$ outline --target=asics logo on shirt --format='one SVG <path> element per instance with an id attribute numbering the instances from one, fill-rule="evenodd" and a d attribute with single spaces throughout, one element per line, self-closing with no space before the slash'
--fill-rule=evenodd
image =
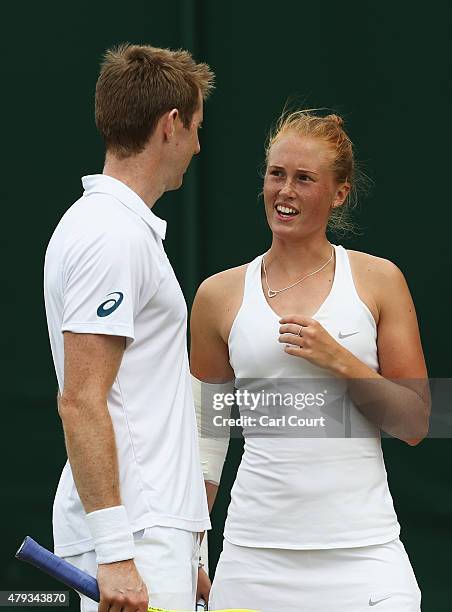
<path id="1" fill-rule="evenodd" d="M 119 296 L 115 299 L 111 298 L 105 301 L 98 307 L 97 312 L 97 316 L 101 317 L 105 317 L 111 314 L 119 307 L 123 300 L 123 292 L 112 292 L 107 296 Z"/>
<path id="2" fill-rule="evenodd" d="M 381 602 L 390 598 L 390 596 L 388 596 L 378 600 L 372 601 L 372 598 L 369 599 L 369 606 L 374 606 Z"/>
<path id="3" fill-rule="evenodd" d="M 357 334 L 360 332 L 358 331 L 356 332 L 345 334 L 341 332 L 340 331 L 338 335 L 339 339 L 343 339 Z"/>

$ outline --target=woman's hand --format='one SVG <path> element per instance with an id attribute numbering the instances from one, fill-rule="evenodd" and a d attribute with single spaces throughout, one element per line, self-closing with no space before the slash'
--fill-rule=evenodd
<path id="1" fill-rule="evenodd" d="M 279 342 L 286 344 L 284 348 L 285 352 L 291 355 L 303 358 L 317 366 L 331 371 L 339 376 L 346 363 L 353 355 L 333 338 L 318 321 L 312 318 L 297 314 L 285 315 L 280 319 Z"/>
<path id="2" fill-rule="evenodd" d="M 198 579 L 197 588 L 196 601 L 202 598 L 207 605 L 208 603 L 211 586 L 211 582 L 208 575 L 201 566 L 198 570 Z"/>

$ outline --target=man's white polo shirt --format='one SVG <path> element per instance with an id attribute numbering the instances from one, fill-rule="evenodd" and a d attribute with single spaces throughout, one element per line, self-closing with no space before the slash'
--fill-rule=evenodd
<path id="1" fill-rule="evenodd" d="M 52 352 L 60 391 L 64 388 L 63 331 L 126 336 L 126 348 L 117 377 L 108 398 L 108 405 L 114 428 L 119 462 L 121 497 L 134 531 L 155 525 L 198 531 L 211 528 L 198 450 L 197 432 L 186 344 L 187 309 L 183 295 L 163 247 L 166 224 L 151 211 L 136 193 L 120 181 L 104 175 L 83 177 L 84 195 L 64 214 L 47 247 L 44 275 L 45 304 Z M 79 554 L 94 548 L 68 461 L 62 473 L 55 498 L 53 516 L 55 551 L 62 556 Z"/>

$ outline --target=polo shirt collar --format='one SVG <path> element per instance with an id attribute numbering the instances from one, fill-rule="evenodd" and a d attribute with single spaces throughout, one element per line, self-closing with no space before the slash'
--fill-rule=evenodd
<path id="1" fill-rule="evenodd" d="M 97 174 L 82 177 L 82 183 L 85 190 L 83 195 L 89 195 L 95 193 L 101 193 L 111 195 L 117 199 L 128 208 L 137 214 L 159 235 L 162 240 L 165 238 L 167 222 L 155 215 L 140 197 L 129 187 L 119 180 L 104 174 Z"/>

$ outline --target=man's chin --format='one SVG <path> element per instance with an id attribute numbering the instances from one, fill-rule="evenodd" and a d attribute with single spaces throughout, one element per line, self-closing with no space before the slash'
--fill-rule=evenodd
<path id="1" fill-rule="evenodd" d="M 179 182 L 175 181 L 167 186 L 166 191 L 171 191 L 179 189 L 182 186 L 183 182 L 183 176 L 181 176 L 178 181 Z"/>

